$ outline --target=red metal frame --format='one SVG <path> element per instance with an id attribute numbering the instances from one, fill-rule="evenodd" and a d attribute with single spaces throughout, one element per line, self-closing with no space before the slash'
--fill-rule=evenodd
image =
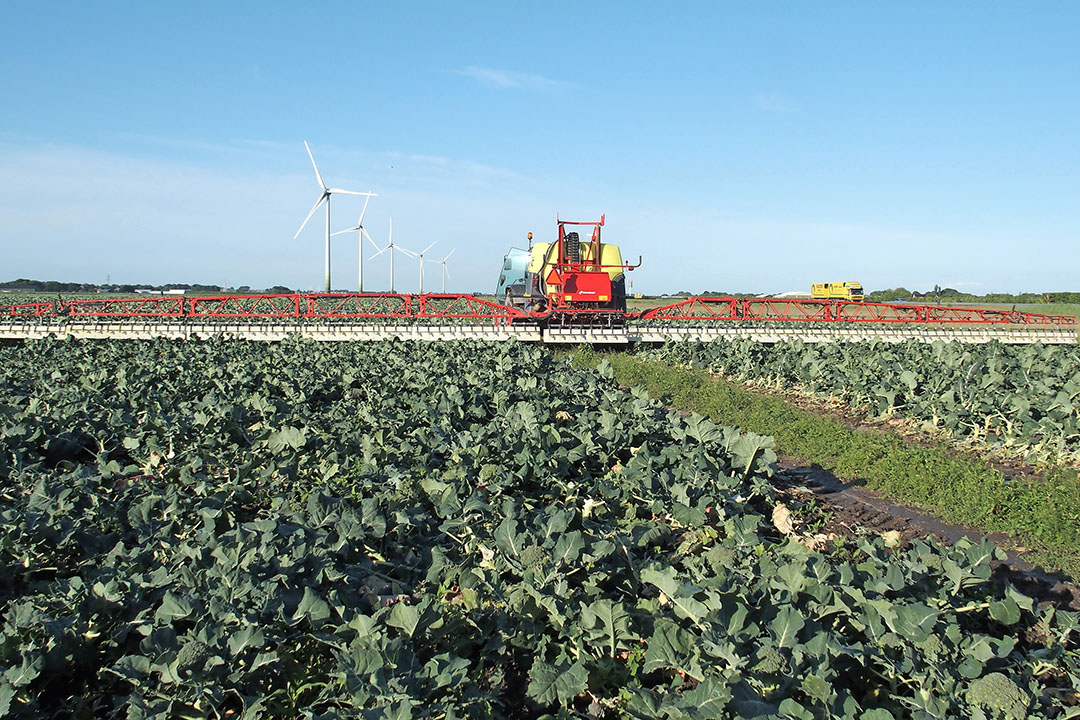
<path id="1" fill-rule="evenodd" d="M 1062 323 L 1049 321 L 1058 316 L 1051 316 L 1021 312 L 1013 310 L 1000 310 L 980 308 L 962 308 L 927 305 L 925 309 L 926 313 L 926 322 L 955 323 L 969 323 L 973 322 L 986 323 L 1060 324 Z"/>
<path id="2" fill-rule="evenodd" d="M 221 318 L 294 318 L 299 316 L 299 294 L 271 294 L 269 295 L 209 296 L 187 298 L 187 316 L 192 317 Z"/>
<path id="3" fill-rule="evenodd" d="M 515 321 L 528 320 L 531 316 L 520 309 L 503 305 L 470 295 L 456 294 L 440 294 L 432 293 L 419 296 L 419 311 L 417 316 L 425 318 L 488 319 L 507 324 Z"/>
<path id="4" fill-rule="evenodd" d="M 0 317 L 24 318 L 29 317 L 46 317 L 54 314 L 54 308 L 53 303 L 49 302 L 43 303 L 34 303 L 10 305 L 0 305 Z"/>
<path id="5" fill-rule="evenodd" d="M 1077 318 L 1069 316 L 1060 316 L 1021 312 L 1017 311 L 1010 311 L 1008 314 L 1009 318 L 1006 322 L 1018 324 L 1041 325 L 1078 325 Z M 1018 315 L 1023 317 L 1019 320 L 1015 319 Z"/>
<path id="6" fill-rule="evenodd" d="M 939 324 L 1003 324 L 1077 326 L 1077 318 L 1070 316 L 1054 316 L 1016 311 L 979 308 L 964 308 L 930 305 L 878 303 L 835 300 L 820 300 L 761 298 L 741 299 L 729 297 L 692 297 L 679 302 L 627 315 L 632 319 L 686 321 L 736 321 L 740 320 L 798 322 L 918 323 Z"/>
<path id="7" fill-rule="evenodd" d="M 684 301 L 639 312 L 632 316 L 638 319 L 715 321 L 732 320 L 739 320 L 739 299 L 728 297 L 691 297 Z"/>
<path id="8" fill-rule="evenodd" d="M 290 319 L 405 318 L 427 320 L 485 319 L 500 324 L 526 321 L 543 322 L 594 318 L 607 319 L 712 322 L 733 321 L 1041 325 L 1077 327 L 1077 318 L 1007 310 L 929 305 L 876 303 L 835 300 L 800 300 L 771 298 L 691 297 L 676 303 L 631 314 L 605 308 L 557 307 L 531 314 L 467 294 L 319 294 L 165 297 L 75 300 L 0 306 L 0 317 L 25 319 L 34 318 L 105 318 L 122 317 L 207 319 L 212 318 L 244 319 L 269 318 Z"/>
<path id="9" fill-rule="evenodd" d="M 927 322 L 926 305 L 911 305 L 848 301 L 836 301 L 834 313 L 837 321 L 846 322 L 910 323 L 920 323 Z"/>
<path id="10" fill-rule="evenodd" d="M 740 304 L 740 320 L 762 320 L 769 321 L 780 320 L 798 322 L 833 322 L 836 318 L 833 305 L 830 301 L 816 300 L 763 299 L 759 300 L 743 300 Z"/>
<path id="11" fill-rule="evenodd" d="M 184 317 L 186 308 L 183 297 L 175 296 L 168 297 L 152 296 L 148 297 L 90 299 L 60 302 L 60 314 L 72 317 Z"/>
<path id="12" fill-rule="evenodd" d="M 303 296 L 306 302 L 303 318 L 414 318 L 411 296 L 404 294 L 366 294 L 324 293 Z"/>

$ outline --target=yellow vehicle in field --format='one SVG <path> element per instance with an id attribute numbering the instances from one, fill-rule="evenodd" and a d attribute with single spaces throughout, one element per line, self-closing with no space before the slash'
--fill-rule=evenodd
<path id="1" fill-rule="evenodd" d="M 834 282 L 830 283 L 813 283 L 811 287 L 811 299 L 834 299 L 854 301 L 863 301 L 865 297 L 861 283 L 855 282 Z"/>

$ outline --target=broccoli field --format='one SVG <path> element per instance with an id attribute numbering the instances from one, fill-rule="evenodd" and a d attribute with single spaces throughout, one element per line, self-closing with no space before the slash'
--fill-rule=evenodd
<path id="1" fill-rule="evenodd" d="M 869 534 L 835 540 L 818 550 L 774 524 L 772 440 L 669 410 L 639 390 L 620 388 L 607 367 L 581 369 L 541 348 L 511 343 L 405 343 L 83 342 L 50 340 L 0 348 L 0 717 L 389 718 L 845 718 L 850 720 L 1080 718 L 1077 614 L 1034 601 L 994 575 L 993 562 L 1003 555 L 988 542 L 944 546 L 926 539 L 904 544 Z"/>
<path id="2" fill-rule="evenodd" d="M 741 382 L 761 383 L 784 389 L 797 388 L 822 396 L 833 396 L 872 416 L 900 416 L 961 441 L 1032 461 L 1080 461 L 1080 348 L 1068 345 L 1007 345 L 996 342 L 979 345 L 937 341 L 929 344 L 912 340 L 897 344 L 874 342 L 807 344 L 797 340 L 768 345 L 742 339 L 729 342 L 673 343 L 641 351 L 642 357 L 663 362 L 706 368 Z"/>

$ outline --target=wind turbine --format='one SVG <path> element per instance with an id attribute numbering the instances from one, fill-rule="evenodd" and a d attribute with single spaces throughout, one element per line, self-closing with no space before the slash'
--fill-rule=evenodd
<path id="1" fill-rule="evenodd" d="M 392 295 L 395 291 L 394 286 L 394 250 L 401 252 L 412 257 L 417 257 L 417 253 L 398 246 L 394 244 L 392 236 L 392 215 L 389 224 L 389 236 L 388 245 L 380 250 L 375 257 L 385 252 L 390 252 L 390 292 Z"/>
<path id="2" fill-rule="evenodd" d="M 420 281 L 419 293 L 423 295 L 424 269 L 424 256 L 426 252 L 432 248 L 437 241 L 434 241 L 423 250 L 418 253 L 411 253 L 419 259 Z"/>
<path id="3" fill-rule="evenodd" d="M 326 208 L 325 265 L 325 285 L 327 293 L 331 292 L 330 238 L 330 197 L 335 194 L 340 194 L 373 197 L 375 193 L 350 191 L 337 188 L 330 188 L 326 186 L 317 167 L 307 142 L 303 141 L 314 168 L 317 180 L 322 192 L 317 201 L 294 236 L 295 241 L 304 228 L 321 204 L 325 202 Z"/>
<path id="4" fill-rule="evenodd" d="M 441 293 L 446 294 L 446 281 L 449 277 L 447 266 L 447 262 L 449 258 L 453 254 L 456 248 L 451 250 L 446 257 L 439 261 L 428 261 L 442 266 L 442 288 Z"/>
<path id="5" fill-rule="evenodd" d="M 364 293 L 363 286 L 363 239 L 365 235 L 378 252 L 381 250 L 363 226 L 363 220 L 370 197 L 365 199 L 364 205 L 356 226 L 330 234 L 334 236 L 354 231 L 358 231 L 359 261 L 358 269 L 359 281 L 358 289 L 360 293 Z"/>

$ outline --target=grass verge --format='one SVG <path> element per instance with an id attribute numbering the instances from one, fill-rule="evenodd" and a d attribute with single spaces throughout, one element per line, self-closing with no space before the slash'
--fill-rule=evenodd
<path id="1" fill-rule="evenodd" d="M 760 394 L 702 371 L 645 362 L 625 353 L 598 354 L 588 349 L 575 351 L 575 362 L 594 364 L 605 358 L 611 365 L 620 384 L 641 387 L 670 406 L 707 415 L 716 421 L 774 437 L 777 451 L 828 470 L 840 478 L 860 483 L 894 500 L 914 505 L 948 522 L 965 525 L 987 533 L 1009 533 L 1018 544 L 1033 551 L 1024 558 L 1045 568 L 1080 578 L 1080 484 L 1074 471 L 1052 470 L 1040 479 L 1012 480 L 979 457 L 960 455 L 946 444 L 912 444 L 901 436 L 881 430 L 852 429 L 840 421 L 800 409 L 776 397 Z"/>

